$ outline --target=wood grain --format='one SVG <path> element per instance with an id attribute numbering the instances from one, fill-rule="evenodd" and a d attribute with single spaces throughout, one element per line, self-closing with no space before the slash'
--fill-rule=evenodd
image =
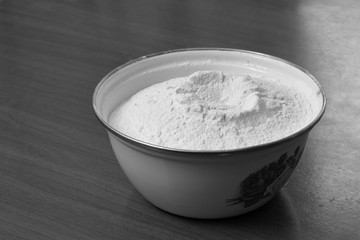
<path id="1" fill-rule="evenodd" d="M 214 1 L 144 1 L 107 1 L 1 0 L 0 5 L 0 201 L 0 239 L 188 239 L 359 239 L 360 211 L 360 136 L 359 66 L 360 62 L 360 3 L 356 1 L 285 1 Z M 306 151 L 291 181 L 277 197 L 259 210 L 236 218 L 208 221 L 183 218 L 163 212 L 150 204 L 140 196 L 128 181 L 114 157 L 105 131 L 93 116 L 91 99 L 94 87 L 107 72 L 133 58 L 160 51 L 188 47 L 222 47 L 252 50 L 274 55 L 291 61 L 307 69 L 319 79 L 326 93 L 329 102 L 325 116 L 311 133 Z"/>

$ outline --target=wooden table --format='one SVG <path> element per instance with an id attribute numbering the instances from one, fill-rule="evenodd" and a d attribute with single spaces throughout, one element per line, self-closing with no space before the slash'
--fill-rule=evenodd
<path id="1" fill-rule="evenodd" d="M 1 0 L 0 5 L 0 229 L 0 239 L 77 239 L 327 239 L 360 239 L 360 21 L 360 4 L 359 0 L 269 1 L 205 1 L 134 1 L 26 0 Z M 311 133 L 303 158 L 290 181 L 277 197 L 260 209 L 240 217 L 218 220 L 199 220 L 183 218 L 164 212 L 153 206 L 141 197 L 126 178 L 113 154 L 105 131 L 95 118 L 92 109 L 92 95 L 94 87 L 107 72 L 133 58 L 166 50 L 191 47 L 219 47 L 245 49 L 278 56 L 304 67 L 317 77 L 327 94 L 328 106 L 324 117 Z"/>

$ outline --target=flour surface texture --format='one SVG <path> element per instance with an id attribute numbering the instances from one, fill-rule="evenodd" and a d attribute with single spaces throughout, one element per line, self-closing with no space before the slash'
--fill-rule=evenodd
<path id="1" fill-rule="evenodd" d="M 295 87 L 275 79 L 270 80 L 262 77 L 245 75 L 230 74 L 214 71 L 196 72 L 189 76 L 173 79 L 153 85 L 140 91 L 119 105 L 110 115 L 109 122 L 113 127 L 124 134 L 139 140 L 153 144 L 171 148 L 191 150 L 224 150 L 242 148 L 274 141 L 292 134 L 307 125 L 313 118 L 313 111 L 309 100 Z"/>

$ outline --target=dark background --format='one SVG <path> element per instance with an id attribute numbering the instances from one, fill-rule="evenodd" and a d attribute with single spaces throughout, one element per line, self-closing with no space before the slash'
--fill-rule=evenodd
<path id="1" fill-rule="evenodd" d="M 360 2 L 356 0 L 272 1 L 217 1 L 213 0 L 157 1 L 33 0 L 0 0 L 0 239 L 204 239 L 360 239 L 360 233 L 360 118 Z M 105 131 L 94 117 L 91 100 L 94 86 L 112 69 L 134 58 L 160 51 L 191 47 L 220 47 L 244 49 L 266 53 L 291 61 L 309 70 L 321 82 L 328 99 L 327 112 L 310 134 L 307 147 L 298 167 L 290 181 L 276 198 L 260 209 L 242 216 L 223 220 L 197 220 L 178 217 L 162 211 L 151 205 L 138 194 L 124 175 L 113 154 Z"/>

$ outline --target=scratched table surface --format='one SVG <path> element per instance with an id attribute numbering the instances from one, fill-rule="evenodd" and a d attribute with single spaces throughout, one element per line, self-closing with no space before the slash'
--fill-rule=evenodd
<path id="1" fill-rule="evenodd" d="M 286 1 L 214 1 L 167 1 L 49 0 L 0 0 L 0 239 L 64 239 L 68 240 L 97 239 L 334 239 L 360 239 L 360 2 L 356 0 L 332 1 Z M 167 50 L 194 47 L 215 47 L 244 49 L 273 55 L 295 63 L 309 70 L 322 84 L 328 100 L 327 112 L 310 134 L 307 147 L 297 168 L 289 182 L 273 200 L 256 211 L 237 217 L 219 220 L 199 220 L 180 217 L 164 212 L 147 202 L 132 186 L 121 169 L 111 149 L 106 132 L 95 118 L 92 109 L 92 93 L 99 80 L 114 68 L 130 60 L 144 55 Z"/>

